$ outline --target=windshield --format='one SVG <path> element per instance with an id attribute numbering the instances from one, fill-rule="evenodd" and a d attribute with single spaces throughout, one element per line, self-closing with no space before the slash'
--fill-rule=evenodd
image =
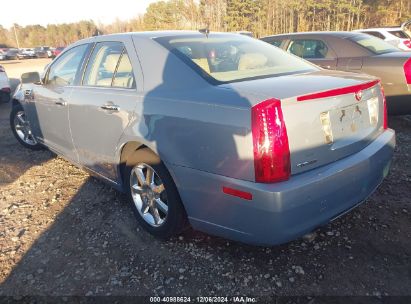
<path id="1" fill-rule="evenodd" d="M 201 75 L 206 78 L 219 82 L 231 82 L 257 78 L 262 78 L 313 71 L 317 70 L 318 68 L 267 43 L 262 41 L 241 35 L 210 34 L 208 38 L 204 35 L 195 35 L 190 35 L 156 38 L 155 40 L 182 59 Z"/>
<path id="2" fill-rule="evenodd" d="M 358 35 L 353 37 L 347 38 L 350 40 L 364 47 L 370 51 L 376 54 L 381 54 L 394 52 L 399 51 L 399 49 L 384 41 L 376 37 L 364 34 L 365 35 Z"/>

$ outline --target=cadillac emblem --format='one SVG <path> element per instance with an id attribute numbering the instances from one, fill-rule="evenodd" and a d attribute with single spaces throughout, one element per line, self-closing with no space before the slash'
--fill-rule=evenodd
<path id="1" fill-rule="evenodd" d="M 357 101 L 361 101 L 362 97 L 362 91 L 361 90 L 356 92 L 355 93 L 355 97 Z"/>

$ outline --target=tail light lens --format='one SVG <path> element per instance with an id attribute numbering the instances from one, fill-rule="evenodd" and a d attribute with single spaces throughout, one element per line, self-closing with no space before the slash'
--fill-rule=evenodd
<path id="1" fill-rule="evenodd" d="M 403 41 L 403 44 L 407 47 L 411 49 L 411 40 L 407 40 Z"/>
<path id="2" fill-rule="evenodd" d="M 6 88 L 2 88 L 1 91 L 6 93 L 10 93 L 11 92 L 11 88 L 9 87 L 4 87 Z"/>
<path id="3" fill-rule="evenodd" d="M 404 70 L 405 76 L 407 83 L 407 84 L 411 84 L 411 57 L 404 65 Z"/>
<path id="4" fill-rule="evenodd" d="M 386 129 L 388 128 L 388 121 L 387 108 L 386 99 L 384 91 L 384 89 L 381 83 L 380 82 L 380 86 L 383 99 L 383 128 Z"/>
<path id="5" fill-rule="evenodd" d="M 252 107 L 252 131 L 254 156 L 255 178 L 256 182 L 269 183 L 287 180 L 290 176 L 290 153 L 287 132 L 282 112 L 280 100 L 273 99 L 269 99 L 258 104 Z"/>

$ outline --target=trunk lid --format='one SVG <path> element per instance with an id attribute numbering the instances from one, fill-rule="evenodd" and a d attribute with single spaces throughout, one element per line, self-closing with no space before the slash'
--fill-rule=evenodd
<path id="1" fill-rule="evenodd" d="M 379 81 L 371 77 L 357 74 L 329 71 L 321 71 L 312 73 L 234 83 L 222 85 L 247 95 L 254 94 L 254 98 L 249 98 L 252 106 L 267 99 L 273 98 L 281 100 L 281 106 L 287 131 L 290 152 L 291 174 L 298 174 L 333 162 L 358 152 L 364 148 L 383 131 L 384 100 Z"/>

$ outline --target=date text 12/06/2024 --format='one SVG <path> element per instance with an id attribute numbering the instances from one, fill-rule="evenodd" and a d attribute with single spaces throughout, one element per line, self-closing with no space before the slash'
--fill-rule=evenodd
<path id="1" fill-rule="evenodd" d="M 189 297 L 183 297 L 185 296 L 177 297 L 169 297 L 163 296 L 165 297 L 150 297 L 150 303 L 256 303 L 258 302 L 255 297 L 241 296 L 225 297 L 227 296 L 217 296 L 209 297 L 205 296 Z"/>

